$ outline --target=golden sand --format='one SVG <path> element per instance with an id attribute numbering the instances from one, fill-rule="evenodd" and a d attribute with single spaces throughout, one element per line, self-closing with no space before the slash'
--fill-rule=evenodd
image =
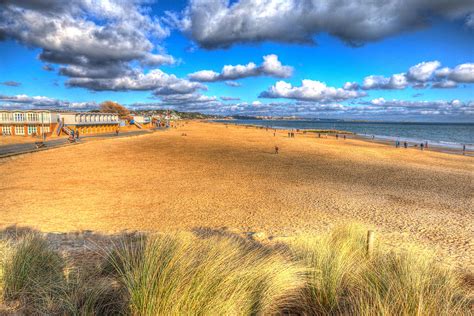
<path id="1" fill-rule="evenodd" d="M 355 220 L 371 225 L 394 243 L 412 241 L 441 249 L 442 254 L 465 266 L 471 266 L 474 260 L 473 157 L 399 148 L 353 139 L 317 138 L 313 135 L 297 134 L 293 140 L 282 130 L 273 137 L 273 131 L 212 123 L 191 122 L 179 128 L 130 138 L 112 139 L 49 150 L 0 162 L 0 227 L 15 225 L 32 227 L 45 231 L 65 231 L 88 230 L 111 232 L 126 230 L 157 230 L 192 229 L 198 227 L 226 227 L 242 231 L 259 231 L 271 236 L 283 236 L 326 229 L 332 225 Z M 280 154 L 274 154 L 274 145 L 279 145 Z"/>

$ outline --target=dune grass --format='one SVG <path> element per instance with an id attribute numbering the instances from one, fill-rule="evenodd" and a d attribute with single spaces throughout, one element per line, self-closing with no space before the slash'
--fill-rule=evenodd
<path id="1" fill-rule="evenodd" d="M 0 313 L 2 300 L 24 314 L 73 315 L 255 315 L 288 313 L 310 315 L 467 315 L 471 312 L 468 292 L 461 284 L 459 275 L 438 263 L 433 255 L 414 247 L 394 249 L 376 245 L 370 257 L 366 252 L 366 228 L 358 225 L 343 225 L 323 234 L 312 236 L 300 236 L 283 244 L 264 244 L 231 235 L 216 235 L 200 236 L 190 233 L 143 235 L 136 238 L 125 238 L 101 253 L 102 263 L 92 270 L 65 269 L 66 260 L 50 248 L 46 240 L 35 234 L 28 235 L 13 243 L 0 241 Z"/>
<path id="2" fill-rule="evenodd" d="M 2 295 L 5 301 L 18 301 L 29 307 L 29 310 L 39 313 L 45 313 L 56 310 L 60 305 L 57 299 L 61 296 L 64 279 L 63 269 L 64 267 L 64 260 L 55 252 L 50 249 L 46 240 L 34 234 L 31 234 L 24 237 L 17 243 L 7 251 L 2 261 L 2 266 L 1 270 L 3 270 L 1 281 L 2 286 Z"/>
<path id="3" fill-rule="evenodd" d="M 269 251 L 260 246 L 226 237 L 218 236 L 202 239 L 189 234 L 184 233 L 175 235 L 160 235 L 140 240 L 134 243 L 122 244 L 110 257 L 120 279 L 128 293 L 131 313 L 137 315 L 181 315 L 185 314 L 210 315 L 250 315 L 275 313 L 291 304 L 297 297 L 299 289 L 303 286 L 302 268 L 287 260 L 279 253 Z"/>
<path id="4" fill-rule="evenodd" d="M 359 225 L 352 224 L 337 227 L 328 233 L 313 237 L 298 238 L 289 245 L 295 259 L 310 268 L 306 285 L 306 310 L 312 314 L 342 314 L 377 315 L 461 315 L 469 311 L 468 297 L 460 282 L 460 276 L 436 261 L 434 255 L 422 249 L 412 246 L 402 249 L 386 249 L 378 244 L 369 257 L 366 252 L 366 243 L 367 229 Z"/>

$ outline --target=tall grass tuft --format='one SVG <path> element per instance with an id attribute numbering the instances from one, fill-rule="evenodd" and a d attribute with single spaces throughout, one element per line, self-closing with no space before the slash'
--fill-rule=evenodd
<path id="1" fill-rule="evenodd" d="M 325 314 L 336 313 L 342 309 L 351 290 L 360 278 L 367 265 L 365 258 L 365 236 L 367 231 L 361 226 L 354 224 L 334 228 L 329 233 L 313 236 L 300 236 L 288 245 L 295 259 L 305 265 L 308 269 L 306 292 L 307 298 L 306 306 L 309 313 L 318 314 Z"/>
<path id="2" fill-rule="evenodd" d="M 249 242 L 238 241 L 231 237 L 217 236 L 201 239 L 189 234 L 182 233 L 174 235 L 160 235 L 120 245 L 110 259 L 124 287 L 128 293 L 130 313 L 137 315 L 179 315 L 186 314 L 209 315 L 248 315 L 276 313 L 288 306 L 298 296 L 298 290 L 302 287 L 301 268 L 286 259 L 279 253 L 266 250 Z"/>
<path id="3" fill-rule="evenodd" d="M 395 315 L 453 315 L 466 313 L 469 309 L 465 293 L 462 288 L 459 276 L 452 271 L 442 266 L 427 251 L 415 248 L 387 250 L 378 244 L 369 258 L 366 253 L 366 243 L 367 229 L 359 225 L 352 224 L 337 227 L 326 234 L 313 237 L 300 237 L 289 245 L 295 259 L 308 267 L 305 305 L 308 314 L 320 314 Z"/>
<path id="4" fill-rule="evenodd" d="M 61 295 L 64 283 L 64 277 L 63 273 L 64 261 L 59 255 L 48 247 L 47 241 L 36 235 L 32 234 L 24 237 L 14 246 L 4 259 L 3 265 L 3 276 L 2 278 L 3 296 L 6 301 L 16 300 L 22 302 L 28 309 L 37 313 L 48 313 L 60 307 L 58 299 Z"/>
<path id="5" fill-rule="evenodd" d="M 464 315 L 468 313 L 470 308 L 467 294 L 461 283 L 461 277 L 455 272 L 441 265 L 435 259 L 434 255 L 425 250 L 414 247 L 396 252 L 390 251 L 381 252 L 371 260 L 360 281 L 360 289 L 354 295 L 351 304 L 358 315 L 372 315 L 374 310 L 383 315 Z"/>

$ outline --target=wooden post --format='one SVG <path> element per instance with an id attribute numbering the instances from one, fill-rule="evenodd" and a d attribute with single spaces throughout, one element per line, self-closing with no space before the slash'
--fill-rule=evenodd
<path id="1" fill-rule="evenodd" d="M 374 245 L 375 235 L 374 231 L 370 230 L 368 230 L 367 235 L 367 249 L 366 247 L 367 252 L 367 256 L 370 257 L 371 257 L 372 253 L 373 253 L 373 249 Z"/>

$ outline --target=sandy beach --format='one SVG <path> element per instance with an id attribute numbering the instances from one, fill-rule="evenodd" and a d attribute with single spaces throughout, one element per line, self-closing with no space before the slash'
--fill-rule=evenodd
<path id="1" fill-rule="evenodd" d="M 34 153 L 0 161 L 0 228 L 14 225 L 31 227 L 47 232 L 64 232 L 87 230 L 109 233 L 125 230 L 165 231 L 203 227 L 230 229 L 243 232 L 263 232 L 268 236 L 278 237 L 323 230 L 339 223 L 358 221 L 375 228 L 387 243 L 413 242 L 438 249 L 442 256 L 465 268 L 471 269 L 474 261 L 473 157 L 391 147 L 383 144 L 353 139 L 318 138 L 311 134 L 297 134 L 295 138 L 288 138 L 286 132 L 261 129 L 205 122 L 189 122 L 176 129 L 121 139 L 110 139 Z M 280 154 L 274 154 L 274 145 L 280 146 Z"/>

